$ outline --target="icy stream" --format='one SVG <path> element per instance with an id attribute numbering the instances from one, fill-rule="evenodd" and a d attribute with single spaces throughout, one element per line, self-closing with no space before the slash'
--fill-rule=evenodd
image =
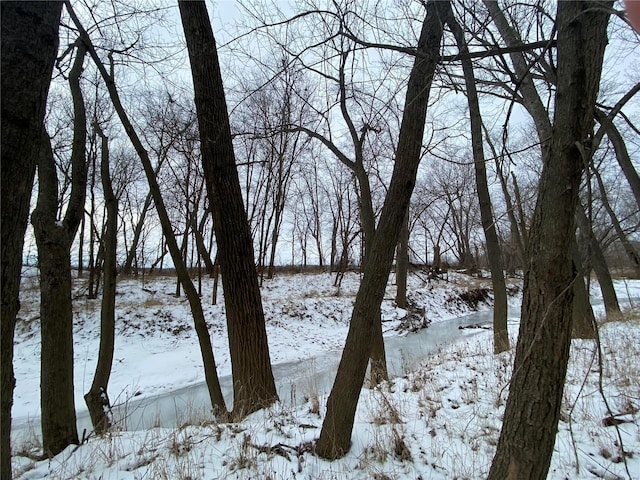
<path id="1" fill-rule="evenodd" d="M 206 418 L 210 403 L 206 386 L 203 382 L 169 392 L 139 399 L 133 398 L 124 405 L 114 408 L 114 416 L 124 430 L 143 430 L 155 427 L 175 427 L 198 418 Z M 416 367 L 427 355 L 436 351 L 440 346 L 453 343 L 478 333 L 480 329 L 459 329 L 460 326 L 479 325 L 490 325 L 492 318 L 492 311 L 480 311 L 457 318 L 432 324 L 428 328 L 402 336 L 392 336 L 384 339 L 390 376 L 399 376 Z M 318 395 L 329 394 L 340 359 L 341 351 L 330 351 L 321 355 L 298 361 L 286 362 L 273 365 L 273 371 L 279 396 L 284 404 L 299 404 L 305 402 L 311 393 L 316 391 Z M 228 408 L 232 407 L 232 381 L 230 375 L 220 377 L 221 388 Z M 81 435 L 85 428 L 88 433 L 92 429 L 87 410 L 79 410 L 78 415 L 78 428 Z M 14 431 L 20 429 L 19 420 L 14 427 Z"/>

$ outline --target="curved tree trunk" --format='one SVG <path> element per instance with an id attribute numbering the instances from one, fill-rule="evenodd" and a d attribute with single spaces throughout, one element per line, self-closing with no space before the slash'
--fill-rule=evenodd
<path id="1" fill-rule="evenodd" d="M 115 338 L 115 316 L 116 270 L 117 224 L 118 205 L 112 186 L 109 168 L 109 156 L 108 139 L 97 124 L 93 126 L 102 140 L 101 161 L 101 176 L 106 208 L 106 228 L 102 237 L 104 256 L 103 272 L 104 276 L 101 310 L 100 343 L 96 368 L 90 389 L 84 396 L 94 429 L 99 434 L 106 432 L 111 426 L 111 407 L 107 391 L 113 361 Z"/>
<path id="2" fill-rule="evenodd" d="M 494 346 L 494 353 L 500 353 L 510 348 L 507 326 L 507 298 L 506 287 L 501 257 L 501 251 L 495 225 L 488 185 L 483 147 L 482 120 L 471 59 L 465 55 L 469 53 L 462 29 L 451 13 L 449 19 L 449 25 L 455 37 L 458 48 L 462 56 L 462 63 L 469 109 L 476 185 L 482 224 L 485 235 L 487 254 L 489 263 L 494 294 L 493 326 Z"/>
<path id="3" fill-rule="evenodd" d="M 364 274 L 355 302 L 346 343 L 327 405 L 327 411 L 316 447 L 317 454 L 325 458 L 337 458 L 345 455 L 349 448 L 356 409 L 371 351 L 371 342 L 376 311 L 380 308 L 386 287 L 400 230 L 407 212 L 416 177 L 425 125 L 426 112 L 431 83 L 438 61 L 444 21 L 450 8 L 448 2 L 429 2 L 419 41 L 416 59 L 409 78 L 393 173 L 376 232 L 364 268 Z"/>
<path id="4" fill-rule="evenodd" d="M 2 2 L 0 15 L 2 36 L 1 48 L 2 96 L 1 129 L 1 212 L 1 277 L 0 352 L 1 356 L 0 435 L 0 478 L 11 480 L 11 449 L 10 444 L 11 412 L 15 382 L 13 367 L 13 348 L 16 317 L 19 309 L 19 291 L 24 237 L 27 225 L 32 188 L 41 145 L 37 140 L 41 133 L 50 82 L 58 45 L 58 31 L 62 5 L 57 2 Z"/>
<path id="5" fill-rule="evenodd" d="M 234 417 L 240 418 L 277 400 L 277 394 L 270 362 L 265 323 L 254 258 L 253 243 L 244 205 L 235 161 L 229 121 L 214 36 L 204 1 L 179 1 L 179 7 L 190 58 L 195 94 L 195 100 L 201 139 L 202 159 L 210 202 L 213 212 L 227 313 L 227 320 L 234 387 Z"/>
<path id="6" fill-rule="evenodd" d="M 553 130 L 548 153 L 545 157 L 533 222 L 529 238 L 528 265 L 525 277 L 521 324 L 509 394 L 505 409 L 503 425 L 496 452 L 488 476 L 489 480 L 544 480 L 547 476 L 557 431 L 571 339 L 573 294 L 571 286 L 574 276 L 572 265 L 571 246 L 575 233 L 574 219 L 584 162 L 580 146 L 592 131 L 593 111 L 598 90 L 604 52 L 607 40 L 606 30 L 612 2 L 558 2 L 557 20 L 558 24 L 558 77 Z"/>

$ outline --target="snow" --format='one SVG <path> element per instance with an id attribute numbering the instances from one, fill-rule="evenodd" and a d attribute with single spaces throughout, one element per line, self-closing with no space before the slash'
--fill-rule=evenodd
<path id="1" fill-rule="evenodd" d="M 90 438 L 79 447 L 72 446 L 52 459 L 39 460 L 39 322 L 37 277 L 32 273 L 24 278 L 14 357 L 16 380 L 13 411 L 13 463 L 15 478 L 155 479 L 268 478 L 332 479 L 365 478 L 421 479 L 485 478 L 497 443 L 514 351 L 492 355 L 492 331 L 478 328 L 458 330 L 458 325 L 488 321 L 490 305 L 479 304 L 480 313 L 450 321 L 474 310 L 457 296 L 469 288 L 487 287 L 487 280 L 451 273 L 444 279 L 428 280 L 424 273 L 416 272 L 409 279 L 409 311 L 394 306 L 395 287 L 390 281 L 382 308 L 387 353 L 393 380 L 377 389 L 362 389 L 349 454 L 333 463 L 312 455 L 312 443 L 319 434 L 327 398 L 345 337 L 360 275 L 348 272 L 339 290 L 328 273 L 280 275 L 263 283 L 262 291 L 271 358 L 282 401 L 235 424 L 217 423 L 207 408 L 200 354 L 186 298 L 175 298 L 175 279 L 169 277 L 118 280 L 116 350 L 108 393 L 119 421 L 114 431 L 102 437 L 92 437 L 83 397 L 92 382 L 99 340 L 99 300 L 86 299 L 84 280 L 76 280 L 74 310 L 76 407 L 78 411 L 80 435 Z M 640 319 L 636 318 L 601 324 L 602 366 L 600 370 L 595 341 L 574 341 L 563 408 L 549 478 L 640 478 L 640 370 L 635 360 L 640 353 Z M 211 305 L 212 279 L 203 279 L 203 303 L 219 374 L 230 406 L 230 366 L 222 294 L 218 305 Z M 640 281 L 616 280 L 620 299 L 640 297 Z M 517 337 L 519 293 L 510 299 L 509 329 L 514 345 Z M 600 379 L 609 408 L 623 424 L 605 427 L 601 420 L 610 416 L 599 388 Z M 597 285 L 592 285 L 596 312 L 600 313 Z M 429 321 L 432 325 L 415 333 L 408 332 Z M 620 440 L 627 455 L 622 462 Z"/>

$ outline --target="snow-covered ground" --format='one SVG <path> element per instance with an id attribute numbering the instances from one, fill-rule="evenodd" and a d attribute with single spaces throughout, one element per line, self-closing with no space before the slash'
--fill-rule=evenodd
<path id="1" fill-rule="evenodd" d="M 497 443 L 510 372 L 513 352 L 493 356 L 490 330 L 451 328 L 455 339 L 427 353 L 414 347 L 436 331 L 435 326 L 414 334 L 408 332 L 424 322 L 443 322 L 473 310 L 458 296 L 467 290 L 488 286 L 487 281 L 452 273 L 440 280 L 428 280 L 425 273 L 417 272 L 409 277 L 410 312 L 394 307 L 395 287 L 390 283 L 382 309 L 386 339 L 395 346 L 404 345 L 403 360 L 392 383 L 361 394 L 349 455 L 332 463 L 313 456 L 311 445 L 319 433 L 329 385 L 321 381 L 323 370 L 333 369 L 345 339 L 359 275 L 347 273 L 340 289 L 333 286 L 333 274 L 280 275 L 263 283 L 262 291 L 273 370 L 291 376 L 279 403 L 236 424 L 218 424 L 196 400 L 183 402 L 184 395 L 203 381 L 201 358 L 186 299 L 175 297 L 175 279 L 162 277 L 118 281 L 116 350 L 109 390 L 111 401 L 126 411 L 144 400 L 173 399 L 172 416 L 159 409 L 155 425 L 123 423 L 113 432 L 101 438 L 90 437 L 80 448 L 71 447 L 52 459 L 38 461 L 39 371 L 39 323 L 37 277 L 29 273 L 23 281 L 22 306 L 16 331 L 13 460 L 15 478 L 166 479 L 258 478 L 267 479 L 348 479 L 352 478 L 405 479 L 485 478 Z M 574 341 L 563 412 L 549 478 L 640 478 L 640 365 L 640 318 L 602 324 L 602 370 L 594 341 Z M 99 338 L 99 300 L 86 300 L 83 281 L 75 282 L 75 370 L 76 404 L 80 417 L 86 410 L 83 397 L 90 385 L 96 361 Z M 211 306 L 212 280 L 203 279 L 203 303 L 221 379 L 231 376 L 223 302 Z M 616 283 L 621 299 L 640 296 L 640 282 L 620 280 Z M 616 426 L 604 426 L 602 420 L 613 413 L 626 422 Z M 517 334 L 517 317 L 509 317 L 513 343 Z M 510 305 L 516 313 L 520 296 L 516 293 Z M 172 395 L 175 391 L 184 392 L 179 404 Z M 296 365 L 304 366 L 295 376 L 291 373 Z"/>

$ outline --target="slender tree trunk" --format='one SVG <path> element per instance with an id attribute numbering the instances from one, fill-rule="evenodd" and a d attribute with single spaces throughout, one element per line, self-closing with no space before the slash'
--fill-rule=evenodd
<path id="1" fill-rule="evenodd" d="M 483 229 L 485 234 L 486 248 L 489 263 L 494 294 L 493 326 L 494 342 L 494 354 L 509 350 L 510 346 L 507 327 L 507 297 L 505 280 L 502 266 L 501 253 L 498 236 L 496 230 L 488 184 L 483 146 L 482 120 L 471 58 L 465 57 L 468 52 L 467 44 L 461 27 L 451 13 L 449 19 L 449 25 L 455 37 L 461 55 L 469 108 L 476 186 Z"/>
<path id="2" fill-rule="evenodd" d="M 591 224 L 582 205 L 578 203 L 577 214 L 577 222 L 578 226 L 588 241 L 590 262 L 596 274 L 603 298 L 607 318 L 614 319 L 619 316 L 621 312 L 611 275 L 603 252 L 600 245 L 595 236 L 591 227 Z"/>
<path id="3" fill-rule="evenodd" d="M 98 294 L 98 290 L 97 286 L 99 282 L 100 271 L 99 250 L 96 253 L 96 244 L 98 240 L 97 229 L 94 221 L 96 208 L 95 195 L 96 169 L 96 151 L 89 151 L 89 166 L 91 174 L 89 180 L 89 189 L 90 203 L 88 219 L 89 221 L 89 262 L 88 267 L 89 271 L 88 284 L 88 292 L 87 297 L 90 299 L 96 299 Z"/>
<path id="4" fill-rule="evenodd" d="M 547 476 L 556 436 L 568 359 L 572 327 L 573 273 L 571 247 L 575 232 L 574 218 L 584 161 L 580 147 L 592 130 L 593 110 L 598 90 L 604 52 L 607 40 L 606 29 L 612 2 L 558 2 L 558 69 L 557 74 L 558 82 L 554 112 L 554 126 L 548 153 L 545 157 L 533 222 L 529 238 L 528 265 L 525 277 L 521 324 L 509 394 L 505 409 L 503 425 L 495 456 L 488 476 L 489 480 L 544 480 Z"/>
<path id="5" fill-rule="evenodd" d="M 78 278 L 82 278 L 84 273 L 84 264 L 83 260 L 84 254 L 84 237 L 85 229 L 86 217 L 87 216 L 83 215 L 79 229 L 78 254 L 78 265 L 77 274 Z"/>
<path id="6" fill-rule="evenodd" d="M 213 409 L 215 413 L 225 416 L 227 412 L 218 377 L 210 338 L 199 296 L 191 280 L 187 269 L 180 252 L 172 227 L 149 156 L 143 145 L 123 107 L 112 76 L 110 76 L 97 54 L 88 34 L 77 17 L 69 1 L 65 1 L 65 6 L 73 22 L 79 30 L 81 38 L 85 44 L 106 85 L 115 110 L 141 161 L 147 178 L 161 225 L 165 241 L 172 258 L 177 274 L 182 284 L 192 312 L 196 332 L 203 360 L 205 379 Z"/>
<path id="7" fill-rule="evenodd" d="M 507 216 L 508 216 L 510 225 L 511 241 L 516 245 L 511 249 L 517 251 L 520 265 L 521 267 L 525 262 L 525 256 L 526 250 L 515 213 L 515 208 L 507 184 L 507 179 L 504 174 L 499 160 L 500 157 L 496 148 L 490 138 L 488 132 L 483 123 L 483 128 L 485 132 L 485 139 L 490 148 L 495 159 L 496 172 L 499 179 L 502 192 L 505 200 Z"/>
<path id="8" fill-rule="evenodd" d="M 398 307 L 403 308 L 407 308 L 407 284 L 409 257 L 408 255 L 409 237 L 409 218 L 408 213 L 405 219 L 400 233 L 399 240 L 396 250 L 396 278 L 397 292 L 395 300 Z"/>
<path id="9" fill-rule="evenodd" d="M 378 225 L 364 269 L 364 275 L 356 298 L 347 339 L 334 384 L 327 402 L 327 411 L 315 450 L 323 458 L 337 458 L 345 455 L 349 448 L 355 413 L 371 350 L 371 343 L 376 312 L 380 307 L 386 287 L 399 234 L 407 212 L 416 177 L 425 125 L 425 119 L 431 83 L 438 61 L 444 21 L 450 8 L 448 2 L 429 2 L 418 44 L 416 59 L 409 78 L 393 173 Z"/>
<path id="10" fill-rule="evenodd" d="M 573 325 L 572 334 L 572 338 L 588 339 L 592 339 L 596 338 L 595 318 L 590 302 L 589 295 L 585 282 L 585 270 L 583 267 L 582 257 L 579 250 L 577 242 L 577 238 L 574 237 L 571 248 L 575 278 L 573 284 L 573 306 L 572 321 Z"/>
<path id="11" fill-rule="evenodd" d="M 240 418 L 277 400 L 277 394 L 270 362 L 265 323 L 254 258 L 253 243 L 243 201 L 235 160 L 228 116 L 215 40 L 204 1 L 178 1 L 190 59 L 194 85 L 196 106 L 200 131 L 203 166 L 214 218 L 225 300 L 234 386 L 234 417 Z"/>
<path id="12" fill-rule="evenodd" d="M 112 186 L 109 168 L 109 156 L 108 139 L 101 130 L 99 125 L 95 124 L 94 127 L 102 140 L 101 153 L 101 176 L 106 208 L 106 228 L 102 237 L 104 256 L 104 279 L 101 312 L 100 341 L 96 368 L 90 389 L 84 396 L 94 429 L 99 434 L 106 432 L 111 426 L 111 407 L 107 391 L 113 361 L 115 338 L 115 316 L 116 270 L 117 224 L 118 205 Z"/>
<path id="13" fill-rule="evenodd" d="M 518 212 L 520 237 L 524 248 L 524 252 L 523 263 L 527 263 L 529 261 L 526 257 L 527 253 L 529 250 L 529 231 L 527 223 L 527 219 L 524 213 L 523 202 L 522 197 L 518 183 L 514 172 L 511 172 L 514 191 L 516 201 L 515 205 Z"/>
<path id="14" fill-rule="evenodd" d="M 204 225 L 209 212 L 205 211 L 199 225 L 197 225 L 196 212 L 192 215 L 191 227 L 194 234 L 196 247 L 200 258 L 204 261 L 206 270 L 209 275 L 213 274 L 214 263 L 211 258 L 210 253 L 205 244 L 203 236 Z"/>

